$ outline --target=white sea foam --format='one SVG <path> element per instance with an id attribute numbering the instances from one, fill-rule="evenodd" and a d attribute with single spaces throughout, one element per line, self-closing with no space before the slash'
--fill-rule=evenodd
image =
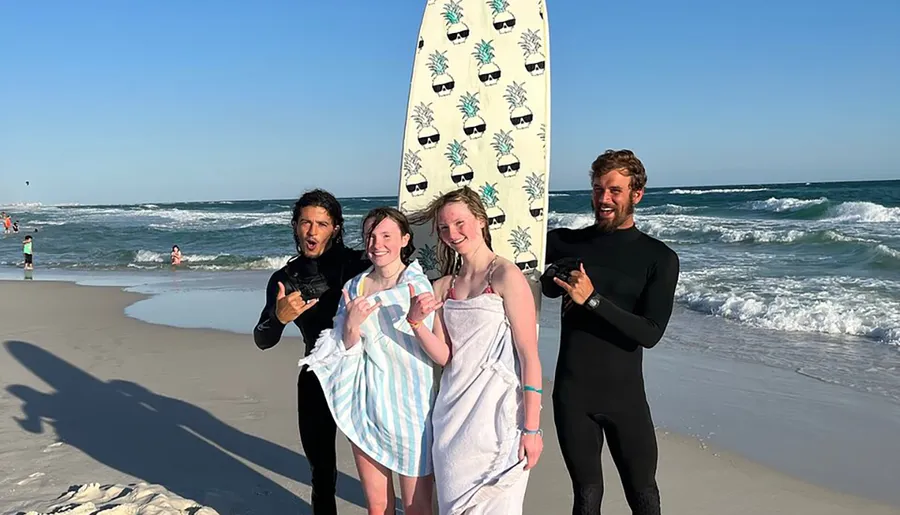
<path id="1" fill-rule="evenodd" d="M 565 213 L 551 212 L 548 219 L 548 226 L 550 229 L 562 227 L 577 229 L 591 225 L 594 221 L 594 215 L 591 213 Z"/>
<path id="2" fill-rule="evenodd" d="M 195 269 L 216 270 L 232 270 L 236 269 L 259 270 L 273 270 L 283 267 L 291 256 L 287 255 L 277 256 L 268 256 L 260 258 L 248 258 L 221 253 L 216 255 L 208 254 L 183 254 L 183 262 Z M 134 259 L 128 266 L 132 268 L 145 269 L 156 268 L 163 263 L 169 263 L 171 255 L 162 253 L 141 249 L 135 253 Z M 224 264 L 214 263 L 218 260 L 224 260 Z"/>
<path id="3" fill-rule="evenodd" d="M 268 270 L 271 269 L 273 270 L 282 268 L 292 256 L 285 255 L 285 256 L 266 257 L 254 261 L 249 264 L 247 268 L 254 269 Z"/>
<path id="4" fill-rule="evenodd" d="M 878 244 L 875 248 L 878 253 L 883 256 L 895 259 L 900 260 L 900 250 L 895 249 L 883 244 Z"/>
<path id="5" fill-rule="evenodd" d="M 199 230 L 238 229 L 271 225 L 289 225 L 291 212 L 287 210 L 271 213 L 232 211 L 213 211 L 172 208 L 161 208 L 153 204 L 145 204 L 134 208 L 108 207 L 86 207 L 75 210 L 55 209 L 39 211 L 44 216 L 34 222 L 48 224 L 64 222 L 103 226 L 147 227 L 164 230 Z"/>
<path id="6" fill-rule="evenodd" d="M 636 222 L 640 228 L 652 236 L 669 242 L 698 243 L 717 241 L 728 243 L 791 243 L 810 237 L 810 232 L 797 228 L 774 224 L 778 222 L 760 223 L 750 223 L 709 217 L 685 215 L 649 215 L 642 217 L 636 217 Z"/>
<path id="7" fill-rule="evenodd" d="M 652 206 L 646 207 L 636 206 L 636 215 L 640 216 L 644 214 L 681 214 L 693 212 L 699 210 L 701 207 L 693 206 L 683 206 L 675 204 L 667 204 L 660 206 Z"/>
<path id="8" fill-rule="evenodd" d="M 749 193 L 752 192 L 768 191 L 770 188 L 726 188 L 724 189 L 674 189 L 668 192 L 670 194 L 675 194 L 679 195 L 688 194 L 692 195 L 711 194 Z"/>
<path id="9" fill-rule="evenodd" d="M 16 203 L 4 204 L 0 205 L 0 210 L 6 211 L 25 210 L 34 210 L 42 207 L 44 205 L 39 202 L 14 202 Z"/>
<path id="10" fill-rule="evenodd" d="M 828 202 L 828 198 L 824 197 L 813 199 L 799 199 L 790 197 L 786 198 L 780 198 L 772 197 L 763 201 L 753 201 L 748 204 L 751 209 L 758 210 L 765 210 L 777 212 L 793 211 L 806 208 L 815 205 L 820 205 Z"/>
<path id="11" fill-rule="evenodd" d="M 694 310 L 738 321 L 752 326 L 783 331 L 828 333 L 868 337 L 895 345 L 900 344 L 900 302 L 888 292 L 900 290 L 900 283 L 876 279 L 861 279 L 849 277 L 772 278 L 746 270 L 737 271 L 725 268 L 709 268 L 702 272 L 686 271 L 681 274 L 676 293 L 677 300 Z M 736 282 L 734 273 L 738 273 L 745 279 Z"/>
<path id="12" fill-rule="evenodd" d="M 160 253 L 141 249 L 136 252 L 134 257 L 133 262 L 138 263 L 152 263 L 163 262 L 163 255 Z"/>
<path id="13" fill-rule="evenodd" d="M 873 222 L 877 223 L 892 222 L 900 222 L 900 207 L 887 207 L 871 202 L 845 202 L 836 206 L 830 210 L 830 219 L 847 222 Z"/>
<path id="14" fill-rule="evenodd" d="M 170 262 L 170 254 L 164 254 L 152 251 L 141 249 L 135 253 L 134 262 L 137 263 L 153 263 Z M 206 262 L 213 261 L 221 257 L 226 256 L 226 254 L 211 255 L 193 254 L 182 254 L 182 262 Z"/>

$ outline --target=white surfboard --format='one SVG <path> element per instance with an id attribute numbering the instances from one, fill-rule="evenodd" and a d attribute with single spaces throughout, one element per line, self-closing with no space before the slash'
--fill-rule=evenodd
<path id="1" fill-rule="evenodd" d="M 541 300 L 538 279 L 544 267 L 545 241 L 547 231 L 550 148 L 550 62 L 548 17 L 544 0 L 428 0 L 419 32 L 409 97 L 399 189 L 399 209 L 408 214 L 423 208 L 437 196 L 467 185 L 480 194 L 487 208 L 494 252 L 516 263 L 531 281 L 538 308 Z M 413 227 L 417 258 L 431 279 L 439 277 L 436 236 L 429 227 Z"/>

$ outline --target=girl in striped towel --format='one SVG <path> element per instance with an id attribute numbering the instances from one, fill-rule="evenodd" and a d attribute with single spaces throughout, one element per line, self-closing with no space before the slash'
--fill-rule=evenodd
<path id="1" fill-rule="evenodd" d="M 435 365 L 422 348 L 406 318 L 412 296 L 434 291 L 418 261 L 409 261 L 415 249 L 408 219 L 399 211 L 388 206 L 372 210 L 362 221 L 367 254 L 373 265 L 345 285 L 333 328 L 322 332 L 311 354 L 298 363 L 307 366 L 320 380 L 330 409 L 337 425 L 350 441 L 362 485 L 366 495 L 369 514 L 395 513 L 392 472 L 398 474 L 405 515 L 431 514 L 432 507 L 433 471 L 431 448 L 433 442 L 431 416 L 436 394 Z M 431 315 L 421 323 L 431 328 L 435 317 Z"/>

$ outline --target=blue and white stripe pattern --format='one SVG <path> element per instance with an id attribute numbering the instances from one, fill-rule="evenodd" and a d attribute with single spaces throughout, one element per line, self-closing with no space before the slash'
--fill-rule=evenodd
<path id="1" fill-rule="evenodd" d="M 406 319 L 410 304 L 409 283 L 417 294 L 434 291 L 418 261 L 413 261 L 401 275 L 395 287 L 369 296 L 371 302 L 380 301 L 382 306 L 361 325 L 361 341 L 347 351 L 342 340 L 346 309 L 344 299 L 340 301 L 333 329 L 323 331 L 310 355 L 298 361 L 300 366 L 307 365 L 318 377 L 338 428 L 359 448 L 377 462 L 401 475 L 419 477 L 431 474 L 433 470 L 431 451 L 433 439 L 431 417 L 436 395 L 435 364 L 424 351 Z M 352 299 L 362 295 L 364 279 L 373 269 L 369 269 L 349 281 L 345 286 Z M 423 322 L 428 328 L 433 328 L 434 316 L 434 312 Z"/>

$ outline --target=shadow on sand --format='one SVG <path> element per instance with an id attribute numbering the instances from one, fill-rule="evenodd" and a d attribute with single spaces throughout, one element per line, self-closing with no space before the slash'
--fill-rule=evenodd
<path id="1" fill-rule="evenodd" d="M 78 449 L 105 465 L 149 483 L 160 484 L 177 494 L 216 509 L 221 515 L 256 513 L 312 513 L 310 505 L 290 491 L 248 466 L 237 458 L 304 484 L 310 484 L 309 466 L 305 458 L 292 450 L 243 432 L 223 422 L 205 410 L 184 401 L 156 394 L 135 383 L 121 380 L 103 381 L 33 344 L 20 341 L 5 341 L 6 350 L 30 371 L 53 388 L 52 393 L 44 393 L 24 385 L 11 385 L 6 390 L 23 402 L 21 409 L 24 417 L 14 417 L 22 429 L 32 433 L 43 433 L 45 425 L 53 428 L 59 441 Z M 338 473 L 338 496 L 364 508 L 366 502 L 357 478 Z"/>

